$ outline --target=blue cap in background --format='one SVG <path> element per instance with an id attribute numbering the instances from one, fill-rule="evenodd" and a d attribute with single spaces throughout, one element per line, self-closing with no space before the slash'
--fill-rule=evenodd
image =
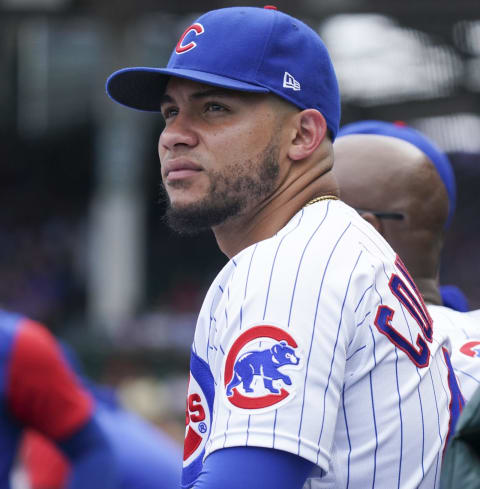
<path id="1" fill-rule="evenodd" d="M 436 145 L 420 132 L 401 123 L 395 123 L 373 120 L 365 120 L 345 125 L 338 132 L 339 137 L 348 135 L 359 134 L 367 134 L 382 135 L 396 138 L 404 140 L 415 146 L 428 156 L 436 168 L 447 190 L 449 207 L 448 216 L 445 225 L 446 228 L 451 224 L 456 206 L 456 186 L 454 173 L 450 162 L 446 154 L 439 149 Z"/>
<path id="2" fill-rule="evenodd" d="M 442 285 L 440 289 L 443 305 L 450 308 L 460 312 L 469 312 L 469 307 L 468 300 L 460 288 L 454 285 Z"/>
<path id="3" fill-rule="evenodd" d="M 123 105 L 140 110 L 159 111 L 161 98 L 165 90 L 169 77 L 173 76 L 234 90 L 261 93 L 273 93 L 287 100 L 301 109 L 314 108 L 321 112 L 325 118 L 333 140 L 337 134 L 340 118 L 340 99 L 337 80 L 327 49 L 317 33 L 301 21 L 277 10 L 273 7 L 260 8 L 254 7 L 233 7 L 210 11 L 200 17 L 185 30 L 173 51 L 166 68 L 140 67 L 125 68 L 115 72 L 108 78 L 106 87 L 108 95 L 115 101 Z"/>

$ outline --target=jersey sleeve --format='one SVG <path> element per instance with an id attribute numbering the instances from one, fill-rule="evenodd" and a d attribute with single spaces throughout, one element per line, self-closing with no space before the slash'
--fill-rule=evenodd
<path id="1" fill-rule="evenodd" d="M 9 407 L 14 416 L 25 426 L 36 430 L 48 437 L 57 440 L 61 440 L 71 435 L 88 421 L 91 416 L 93 408 L 93 402 L 89 394 L 82 388 L 75 375 L 67 365 L 54 338 L 45 327 L 33 321 L 25 320 L 21 326 L 14 345 L 8 373 L 7 388 L 7 398 Z"/>
<path id="2" fill-rule="evenodd" d="M 223 489 L 227 487 L 231 489 L 263 489 L 269 487 L 277 489 L 290 489 L 302 486 L 310 473 L 313 466 L 311 462 L 290 453 L 272 449 L 252 447 L 236 447 L 221 450 L 214 452 L 206 459 L 203 470 L 192 489 Z M 238 467 L 243 467 L 239 472 Z"/>

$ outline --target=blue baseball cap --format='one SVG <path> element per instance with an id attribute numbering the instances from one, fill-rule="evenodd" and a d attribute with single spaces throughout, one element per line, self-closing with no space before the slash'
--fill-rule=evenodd
<path id="1" fill-rule="evenodd" d="M 453 218 L 456 206 L 456 185 L 454 173 L 450 162 L 446 154 L 441 151 L 436 145 L 420 132 L 402 123 L 395 123 L 373 120 L 365 120 L 348 124 L 342 127 L 338 133 L 338 137 L 356 134 L 368 134 L 388 136 L 404 140 L 410 143 L 422 151 L 432 162 L 436 168 L 439 175 L 444 184 L 447 191 L 449 206 L 448 216 L 445 225 L 447 229 Z"/>
<path id="2" fill-rule="evenodd" d="M 333 141 L 337 133 L 340 119 L 340 99 L 337 79 L 327 49 L 317 33 L 301 21 L 277 10 L 273 7 L 232 7 L 210 11 L 200 17 L 184 31 L 172 53 L 166 68 L 142 67 L 125 68 L 115 72 L 107 80 L 106 89 L 109 96 L 115 101 L 128 107 L 146 111 L 159 111 L 161 98 L 165 90 L 169 77 L 173 76 L 234 90 L 258 93 L 273 93 L 287 100 L 301 109 L 315 108 L 325 117 Z"/>

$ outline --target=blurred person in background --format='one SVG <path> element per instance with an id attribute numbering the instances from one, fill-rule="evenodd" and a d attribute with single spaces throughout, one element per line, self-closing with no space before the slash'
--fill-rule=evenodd
<path id="1" fill-rule="evenodd" d="M 452 365 L 459 380 L 462 393 L 467 403 L 444 453 L 440 481 L 440 489 L 480 489 L 480 472 L 478 434 L 480 427 L 480 311 L 467 312 L 468 305 L 462 291 L 453 285 L 442 289 L 439 285 L 440 256 L 445 233 L 454 215 L 456 194 L 454 174 L 447 156 L 421 133 L 407 126 L 379 121 L 362 121 L 342 127 L 334 146 L 335 156 L 335 170 L 342 199 L 354 208 L 384 236 L 404 261 L 424 298 L 434 322 L 432 327 L 445 329 L 452 343 Z"/>
<path id="2" fill-rule="evenodd" d="M 447 156 L 420 132 L 403 124 L 371 120 L 352 123 L 341 128 L 334 146 L 335 158 L 335 170 L 342 200 L 356 209 L 389 243 L 396 250 L 411 274 L 423 297 L 434 320 L 434 327 L 446 328 L 452 343 L 452 363 L 465 399 L 469 400 L 480 383 L 480 319 L 475 319 L 474 314 L 462 312 L 469 308 L 464 295 L 457 287 L 451 286 L 441 289 L 439 285 L 439 272 L 444 235 L 454 216 L 456 201 L 456 186 L 453 170 Z"/>
<path id="3" fill-rule="evenodd" d="M 96 417 L 112 448 L 118 470 L 118 481 L 114 489 L 173 489 L 180 486 L 182 454 L 181 446 L 155 426 L 134 413 L 124 408 L 112 388 L 94 383 L 88 379 L 73 349 L 64 343 L 63 348 L 65 357 L 87 391 L 90 392 L 96 403 Z M 73 468 L 67 459 L 49 439 L 37 432 L 29 431 L 23 441 L 22 448 L 22 460 L 30 485 L 30 489 L 66 489 L 70 472 Z"/>
<path id="4" fill-rule="evenodd" d="M 117 462 L 104 430 L 100 424 L 93 398 L 80 383 L 64 359 L 58 343 L 45 327 L 20 315 L 0 310 L 0 489 L 10 489 L 10 481 L 22 434 L 28 429 L 35 430 L 54 443 L 70 462 L 72 469 L 66 482 L 68 489 L 117 489 Z"/>

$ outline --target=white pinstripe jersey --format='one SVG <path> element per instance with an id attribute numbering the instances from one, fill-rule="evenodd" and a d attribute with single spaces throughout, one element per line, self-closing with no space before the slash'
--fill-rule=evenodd
<path id="1" fill-rule="evenodd" d="M 472 319 L 474 319 L 478 322 L 476 323 L 480 322 L 480 309 L 476 309 L 478 310 L 469 311 L 471 312 L 465 313 Z"/>
<path id="2" fill-rule="evenodd" d="M 228 262 L 210 287 L 199 315 L 192 349 L 184 461 L 184 487 L 189 487 L 197 477 L 203 459 L 215 450 L 235 446 L 270 447 L 296 454 L 317 464 L 317 473 L 304 487 L 428 489 L 438 487 L 441 459 L 449 429 L 451 392 L 444 348 L 450 348 L 447 337 L 433 333 L 426 309 L 409 277 L 385 240 L 352 209 L 340 201 L 322 201 L 302 209 L 273 237 L 246 248 Z"/>
<path id="3" fill-rule="evenodd" d="M 475 317 L 475 312 L 464 313 L 442 306 L 429 305 L 428 309 L 434 321 L 436 328 L 443 328 L 450 337 L 452 345 L 451 361 L 460 386 L 461 390 L 466 402 L 468 402 L 476 390 L 480 385 L 480 316 Z"/>

